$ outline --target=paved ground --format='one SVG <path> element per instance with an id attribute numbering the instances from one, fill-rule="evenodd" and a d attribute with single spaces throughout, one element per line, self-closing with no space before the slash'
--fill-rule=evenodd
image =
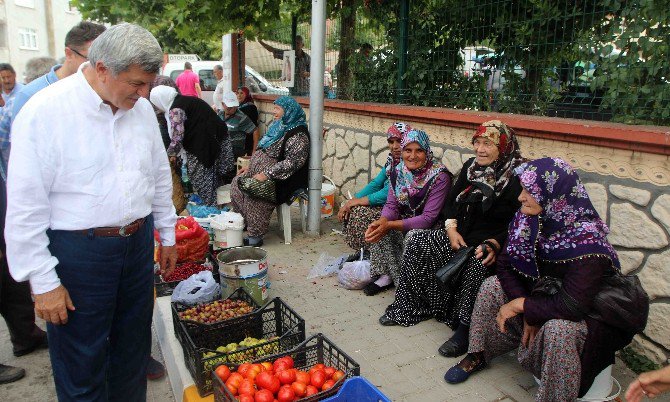
<path id="1" fill-rule="evenodd" d="M 448 327 L 433 320 L 409 328 L 395 327 L 383 327 L 376 321 L 393 298 L 393 291 L 367 298 L 361 291 L 348 291 L 338 286 L 336 276 L 307 280 L 306 275 L 323 252 L 334 256 L 350 252 L 339 235 L 331 234 L 336 222 L 325 220 L 322 229 L 324 233 L 319 239 L 307 238 L 297 231 L 299 224 L 294 213 L 294 242 L 290 245 L 281 244 L 275 217 L 264 247 L 269 253 L 271 289 L 270 297 L 279 296 L 307 321 L 307 335 L 322 332 L 360 364 L 362 374 L 394 401 L 532 401 L 536 389 L 532 376 L 521 370 L 512 355 L 495 360 L 490 368 L 474 376 L 466 383 L 456 386 L 446 384 L 442 378 L 446 369 L 458 361 L 440 356 L 436 350 L 452 333 Z M 13 358 L 6 328 L 3 320 L 0 327 L 0 362 L 25 367 L 28 371 L 27 377 L 13 384 L 0 385 L 0 401 L 51 401 L 56 399 L 47 351 L 40 351 L 21 358 Z M 167 380 L 149 382 L 148 401 L 173 401 Z M 618 360 L 614 374 L 625 389 L 635 376 Z M 154 356 L 161 358 L 154 339 Z"/>

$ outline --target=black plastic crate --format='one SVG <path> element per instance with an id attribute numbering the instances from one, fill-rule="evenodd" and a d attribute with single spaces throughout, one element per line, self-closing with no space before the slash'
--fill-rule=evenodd
<path id="1" fill-rule="evenodd" d="M 176 302 L 171 303 L 173 326 L 176 337 L 180 342 L 183 345 L 186 339 L 183 334 L 187 333 L 194 334 L 199 332 L 211 330 L 211 328 L 219 328 L 229 322 L 236 322 L 237 319 L 247 316 L 260 308 L 259 304 L 254 300 L 244 288 L 239 288 L 226 298 L 220 300 L 243 300 L 253 307 L 253 311 L 252 312 L 242 316 L 214 323 L 200 323 L 193 321 L 181 320 L 177 314 L 194 306 L 187 306 Z"/>
<path id="2" fill-rule="evenodd" d="M 294 367 L 300 370 L 308 371 L 314 365 L 320 363 L 333 367 L 344 372 L 345 376 L 336 382 L 330 389 L 320 392 L 309 397 L 298 399 L 302 402 L 318 401 L 329 396 L 335 395 L 346 379 L 360 375 L 360 365 L 322 334 L 320 333 L 312 336 L 294 349 L 271 356 L 252 361 L 255 363 L 266 361 L 273 361 L 281 357 L 289 355 L 294 359 Z M 237 400 L 213 371 L 210 374 L 214 384 L 213 389 L 215 402 L 236 402 Z M 236 371 L 239 365 L 229 365 L 231 371 Z"/>
<path id="3" fill-rule="evenodd" d="M 186 332 L 182 333 L 185 341 L 181 343 L 184 354 L 185 363 L 194 380 L 200 395 L 204 396 L 212 394 L 211 371 L 221 364 L 239 364 L 261 358 L 267 358 L 283 351 L 290 350 L 305 341 L 305 320 L 279 298 L 275 298 L 258 310 L 252 313 L 203 328 L 199 331 Z M 238 349 L 232 352 L 218 352 L 215 348 L 232 343 L 238 343 L 247 337 L 251 337 L 259 339 L 276 337 L 272 341 L 262 343 L 249 347 Z M 204 353 L 214 353 L 214 356 L 204 357 Z"/>

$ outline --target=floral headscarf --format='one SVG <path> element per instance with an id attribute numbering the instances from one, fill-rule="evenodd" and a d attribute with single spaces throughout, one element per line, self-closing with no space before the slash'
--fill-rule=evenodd
<path id="1" fill-rule="evenodd" d="M 518 211 L 509 227 L 508 251 L 514 268 L 525 275 L 536 278 L 540 276 L 537 259 L 559 262 L 573 259 L 587 255 L 606 255 L 616 268 L 621 268 L 616 252 L 606 238 L 610 230 L 596 212 L 583 185 L 574 169 L 564 160 L 557 158 L 543 158 L 523 164 L 514 170 L 522 185 L 536 200 L 543 210 L 539 216 L 528 216 Z"/>
<path id="2" fill-rule="evenodd" d="M 258 143 L 258 148 L 262 149 L 266 149 L 284 136 L 289 130 L 302 125 L 306 127 L 307 125 L 304 111 L 293 97 L 283 96 L 275 100 L 274 104 L 280 106 L 284 111 L 283 117 L 271 123 L 265 134 Z"/>
<path id="3" fill-rule="evenodd" d="M 435 178 L 440 172 L 448 172 L 446 167 L 434 159 L 430 146 L 430 141 L 428 136 L 425 131 L 415 129 L 411 129 L 408 133 L 404 135 L 401 144 L 403 150 L 409 143 L 417 143 L 426 153 L 426 162 L 423 167 L 413 170 L 409 170 L 402 159 L 395 168 L 395 179 L 394 192 L 399 203 L 405 205 L 415 208 L 419 206 L 428 193 L 422 190 L 431 186 Z"/>
<path id="4" fill-rule="evenodd" d="M 387 131 L 387 140 L 396 139 L 402 141 L 403 136 L 407 134 L 411 130 L 411 126 L 409 124 L 402 122 L 397 122 L 391 125 Z M 396 161 L 393 157 L 392 152 L 389 152 L 384 168 L 386 171 L 386 175 L 389 176 L 392 169 L 400 162 L 401 158 L 398 158 Z M 391 169 L 388 168 L 391 167 Z"/>
<path id="5" fill-rule="evenodd" d="M 480 166 L 474 161 L 467 170 L 467 179 L 471 184 L 464 189 L 456 198 L 456 203 L 476 203 L 481 202 L 484 213 L 492 206 L 495 199 L 504 190 L 513 174 L 513 169 L 524 161 L 521 155 L 515 132 L 504 123 L 498 120 L 491 120 L 480 125 L 473 136 L 472 143 L 479 137 L 488 139 L 497 146 L 499 153 L 498 159 L 487 166 Z"/>

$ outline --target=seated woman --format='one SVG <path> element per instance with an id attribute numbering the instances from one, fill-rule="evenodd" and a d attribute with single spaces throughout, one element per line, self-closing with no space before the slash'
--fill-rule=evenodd
<path id="1" fill-rule="evenodd" d="M 268 230 L 271 215 L 276 206 L 287 201 L 295 191 L 301 188 L 307 188 L 309 147 L 309 135 L 305 118 L 305 114 L 298 103 L 291 97 L 284 96 L 277 99 L 274 103 L 274 122 L 270 124 L 265 134 L 258 143 L 258 147 L 251 157 L 248 169 L 241 170 L 233 180 L 231 187 L 231 200 L 235 211 L 243 215 L 247 227 L 248 237 L 244 239 L 245 245 L 259 246 L 263 244 L 263 237 Z M 257 181 L 273 180 L 276 202 L 269 202 L 260 198 L 256 198 L 242 191 L 240 185 L 240 179 L 252 178 Z"/>
<path id="2" fill-rule="evenodd" d="M 386 164 L 375 178 L 369 184 L 356 194 L 341 207 L 338 213 L 338 220 L 343 223 L 343 229 L 346 243 L 356 251 L 369 248 L 364 239 L 364 234 L 370 224 L 381 217 L 382 208 L 386 202 L 389 189 L 389 177 L 391 172 L 401 160 L 401 139 L 411 128 L 407 123 L 396 122 L 387 131 L 387 140 L 389 147 L 389 153 Z"/>
<path id="3" fill-rule="evenodd" d="M 402 138 L 402 160 L 390 174 L 390 185 L 386 203 L 379 219 L 371 223 L 365 233 L 365 241 L 370 243 L 370 251 L 371 275 L 378 278 L 363 289 L 366 295 L 371 296 L 390 288 L 398 281 L 403 244 L 404 233 L 412 229 L 423 229 L 435 227 L 446 196 L 451 188 L 451 175 L 445 166 L 434 159 L 427 134 L 422 130 L 412 129 Z"/>
<path id="4" fill-rule="evenodd" d="M 254 103 L 252 95 L 247 87 L 241 87 L 237 90 L 236 94 L 239 104 L 238 109 L 246 115 L 256 127 L 252 136 L 246 138 L 245 146 L 245 150 L 247 150 L 247 155 L 251 155 L 256 148 L 260 137 L 260 132 L 258 122 L 258 109 Z"/>
<path id="5" fill-rule="evenodd" d="M 509 227 L 509 237 L 506 253 L 501 254 L 497 266 L 497 275 L 487 279 L 480 289 L 472 316 L 469 353 L 445 374 L 445 380 L 451 383 L 464 382 L 471 373 L 483 369 L 494 358 L 518 348 L 518 359 L 522 366 L 542 380 L 535 400 L 540 401 L 573 401 L 588 390 L 597 374 L 614 362 L 614 352 L 628 344 L 634 335 L 587 316 L 582 312 L 591 310 L 595 296 L 601 288 L 603 277 L 620 270 L 619 258 L 606 238 L 610 230 L 596 212 L 582 184 L 573 168 L 561 159 L 544 158 L 524 164 L 515 170 L 524 189 L 519 198 L 522 205 Z M 539 279 L 544 277 L 559 278 L 563 283 L 554 295 L 540 295 L 532 289 Z"/>
<path id="6" fill-rule="evenodd" d="M 152 89 L 150 93 L 150 100 L 154 106 L 165 114 L 165 118 L 168 123 L 168 130 L 171 141 L 167 151 L 171 163 L 177 163 L 177 158 L 183 149 L 186 160 L 187 172 L 194 189 L 206 205 L 216 205 L 216 191 L 234 171 L 235 164 L 226 125 L 209 105 L 200 98 L 180 95 L 175 88 L 159 85 Z"/>
<path id="7" fill-rule="evenodd" d="M 517 198 L 522 189 L 512 170 L 522 162 L 518 144 L 514 132 L 502 122 L 495 120 L 482 123 L 471 138 L 476 156 L 465 162 L 443 209 L 443 215 L 447 218 L 446 229 L 415 231 L 409 233 L 406 240 L 399 284 L 394 301 L 379 320 L 382 325 L 397 325 L 410 326 L 433 317 L 455 329 L 454 335 L 440 347 L 439 352 L 447 357 L 454 357 L 466 353 L 470 318 L 478 289 L 486 277 L 493 273 L 491 269 L 501 245 L 507 237 L 507 227 L 519 206 Z M 456 291 L 448 292 L 436 276 L 436 271 L 454 257 L 455 250 L 463 246 L 477 246 L 475 254 L 469 258 Z"/>

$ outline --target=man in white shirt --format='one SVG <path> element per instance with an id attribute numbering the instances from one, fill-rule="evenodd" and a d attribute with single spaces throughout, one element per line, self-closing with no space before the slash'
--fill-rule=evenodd
<path id="1" fill-rule="evenodd" d="M 221 65 L 216 65 L 213 69 L 213 73 L 218 82 L 213 95 L 213 105 L 214 110 L 218 112 L 222 110 L 222 105 L 224 89 L 223 76 L 223 69 Z"/>
<path id="2" fill-rule="evenodd" d="M 5 235 L 10 272 L 16 281 L 29 280 L 34 295 L 36 315 L 46 320 L 54 379 L 59 400 L 115 400 L 142 401 L 146 399 L 146 368 L 150 352 L 153 299 L 153 228 L 158 230 L 161 240 L 161 270 L 167 274 L 173 270 L 176 260 L 174 224 L 176 217 L 171 198 L 172 192 L 170 169 L 152 107 L 146 99 L 150 85 L 162 63 L 162 51 L 156 39 L 145 29 L 130 23 L 110 27 L 92 43 L 88 53 L 89 63 L 84 63 L 78 72 L 51 85 L 31 98 L 16 117 L 12 127 L 14 138 L 8 176 L 8 209 Z"/>

